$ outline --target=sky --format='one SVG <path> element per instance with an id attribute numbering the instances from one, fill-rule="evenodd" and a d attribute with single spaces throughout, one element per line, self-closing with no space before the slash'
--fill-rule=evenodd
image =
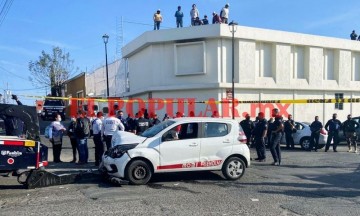
<path id="1" fill-rule="evenodd" d="M 78 69 L 73 71 L 73 76 L 83 72 L 90 72 L 105 64 L 105 50 L 102 37 L 106 32 L 110 37 L 108 43 L 108 59 L 109 63 L 115 60 L 117 54 L 117 50 L 145 32 L 153 29 L 152 15 L 160 8 L 163 18 L 162 29 L 175 27 L 175 21 L 174 14 L 180 4 L 184 13 L 184 26 L 188 27 L 190 23 L 189 12 L 192 4 L 196 4 L 202 18 L 206 13 L 210 18 L 213 11 L 219 13 L 221 9 L 226 3 L 230 3 L 230 20 L 235 20 L 239 25 L 262 28 L 348 39 L 352 29 L 360 33 L 360 1 L 354 0 L 300 0 L 230 0 L 226 1 L 216 0 L 150 0 L 52 0 L 8 0 L 12 4 L 2 22 L 0 21 L 0 93 L 4 94 L 3 90 L 8 88 L 15 94 L 22 95 L 19 97 L 25 104 L 34 105 L 34 99 L 23 95 L 44 96 L 49 88 L 38 88 L 28 79 L 31 75 L 28 69 L 29 61 L 37 61 L 43 50 L 49 54 L 54 46 L 58 46 L 70 54 L 70 58 L 74 60 L 74 66 Z M 6 0 L 0 0 L 0 14 L 4 5 Z M 123 43 L 119 40 L 123 36 Z M 0 17 L 4 16 L 4 12 Z"/>

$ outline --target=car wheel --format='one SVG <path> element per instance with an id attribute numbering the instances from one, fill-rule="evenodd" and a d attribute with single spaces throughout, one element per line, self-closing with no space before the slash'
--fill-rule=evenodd
<path id="1" fill-rule="evenodd" d="M 129 182 L 131 184 L 136 185 L 140 185 L 145 184 L 151 179 L 152 175 L 152 171 L 149 165 L 149 164 L 144 161 L 140 160 L 136 160 L 131 162 L 126 171 L 126 178 Z"/>
<path id="2" fill-rule="evenodd" d="M 301 148 L 304 150 L 309 150 L 310 148 L 310 138 L 308 137 L 304 137 L 306 138 L 302 138 L 300 142 Z"/>
<path id="3" fill-rule="evenodd" d="M 239 179 L 244 175 L 246 167 L 244 161 L 241 159 L 237 157 L 232 157 L 228 159 L 227 159 L 224 164 L 222 168 L 222 172 L 225 178 L 229 180 L 235 180 Z"/>

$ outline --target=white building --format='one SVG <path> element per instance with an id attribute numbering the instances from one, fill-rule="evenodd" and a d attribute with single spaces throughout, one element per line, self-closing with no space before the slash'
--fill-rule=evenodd
<path id="1" fill-rule="evenodd" d="M 235 98 L 239 100 L 310 99 L 360 98 L 360 42 L 342 39 L 254 28 L 238 26 L 235 35 Z M 129 89 L 125 96 L 132 98 L 195 98 L 200 101 L 212 98 L 219 101 L 227 97 L 227 91 L 231 90 L 232 58 L 232 35 L 227 25 L 207 25 L 202 26 L 146 32 L 125 46 L 122 51 L 124 57 L 128 60 Z M 258 107 L 262 106 L 262 110 L 269 116 L 270 108 L 279 107 L 283 114 L 292 113 L 295 119 L 303 121 L 312 121 L 315 115 L 319 116 L 322 121 L 329 119 L 334 112 L 338 113 L 339 119 L 344 120 L 347 114 L 360 115 L 360 107 L 358 103 L 326 104 L 242 104 L 235 106 L 240 116 L 247 112 L 253 117 L 259 112 Z M 185 105 L 185 114 L 195 110 L 196 115 L 205 114 L 211 116 L 210 105 L 198 104 L 194 107 Z M 225 116 L 231 113 L 231 108 L 216 103 L 219 112 Z M 173 111 L 166 105 L 163 109 L 155 111 L 162 114 Z M 179 109 L 177 104 L 173 104 L 174 113 Z"/>
<path id="2" fill-rule="evenodd" d="M 125 59 L 115 60 L 113 63 L 108 64 L 108 69 L 109 91 L 109 97 L 122 97 L 126 89 L 125 82 L 126 84 L 125 73 Z M 86 74 L 85 80 L 86 86 L 86 96 L 93 97 L 106 97 L 107 92 L 106 73 L 106 65 L 96 69 L 90 73 Z"/>

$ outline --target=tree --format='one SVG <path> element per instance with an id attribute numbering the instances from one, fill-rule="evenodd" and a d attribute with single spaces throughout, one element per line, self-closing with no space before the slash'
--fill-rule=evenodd
<path id="1" fill-rule="evenodd" d="M 29 69 L 31 73 L 30 79 L 35 87 L 42 87 L 47 86 L 51 88 L 51 96 L 57 97 L 62 96 L 62 89 L 64 88 L 64 84 L 69 78 L 72 74 L 74 68 L 73 66 L 74 60 L 70 59 L 70 53 L 64 53 L 62 49 L 58 47 L 53 47 L 51 55 L 42 51 L 41 55 L 37 61 L 29 61 Z"/>

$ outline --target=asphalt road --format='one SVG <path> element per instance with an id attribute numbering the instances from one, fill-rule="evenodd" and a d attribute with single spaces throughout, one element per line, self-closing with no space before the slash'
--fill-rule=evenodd
<path id="1" fill-rule="evenodd" d="M 57 186 L 28 190 L 17 184 L 15 177 L 0 177 L 0 215 L 163 215 L 347 215 L 360 215 L 360 155 L 346 152 L 345 146 L 341 146 L 338 153 L 331 152 L 304 152 L 299 149 L 283 151 L 283 161 L 282 166 L 278 167 L 271 166 L 271 156 L 268 151 L 268 161 L 264 163 L 253 162 L 240 181 L 227 181 L 222 178 L 220 173 L 214 173 L 208 172 L 155 175 L 150 184 L 144 186 L 116 185 L 103 181 L 97 177 L 83 180 L 76 184 Z M 93 162 L 94 156 L 93 142 L 89 139 L 90 155 L 90 163 L 85 166 L 81 166 L 68 163 L 56 164 L 50 163 L 48 170 L 57 173 L 90 169 L 96 169 Z M 71 151 L 68 139 L 66 138 L 61 158 L 64 162 L 72 160 Z M 47 140 L 43 138 L 43 142 L 49 144 Z M 49 154 L 52 162 L 51 148 Z"/>

